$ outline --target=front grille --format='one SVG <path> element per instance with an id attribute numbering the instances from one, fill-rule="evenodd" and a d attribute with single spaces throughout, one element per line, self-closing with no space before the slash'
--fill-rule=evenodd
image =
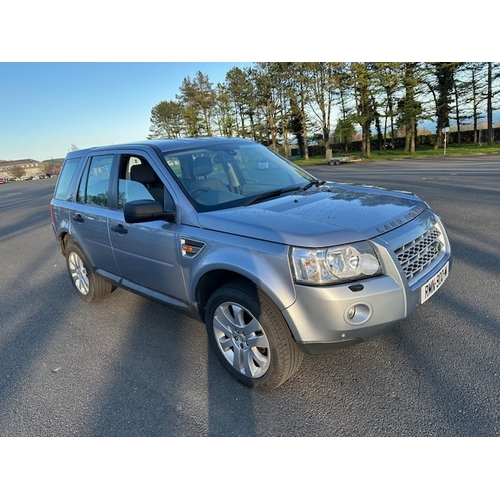
<path id="1" fill-rule="evenodd" d="M 442 244 L 440 239 L 441 233 L 435 226 L 421 236 L 396 249 L 395 253 L 402 267 L 408 281 L 410 281 L 416 277 L 421 273 L 437 258 L 442 247 Z"/>

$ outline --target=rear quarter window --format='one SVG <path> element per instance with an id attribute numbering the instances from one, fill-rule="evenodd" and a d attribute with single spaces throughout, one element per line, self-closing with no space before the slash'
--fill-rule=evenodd
<path id="1" fill-rule="evenodd" d="M 69 195 L 68 191 L 74 174 L 80 161 L 80 158 L 72 158 L 64 162 L 63 166 L 59 175 L 55 190 L 54 197 L 55 199 L 64 200 L 68 199 Z"/>

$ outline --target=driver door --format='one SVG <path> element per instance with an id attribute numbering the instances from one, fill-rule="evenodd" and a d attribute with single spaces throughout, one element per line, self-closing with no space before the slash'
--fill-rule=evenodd
<path id="1" fill-rule="evenodd" d="M 154 296 L 163 301 L 182 308 L 187 307 L 188 302 L 180 259 L 179 227 L 177 222 L 157 221 L 131 224 L 124 221 L 123 207 L 126 202 L 141 199 L 156 199 L 163 202 L 165 207 L 165 198 L 172 199 L 152 166 L 154 162 L 145 155 L 124 153 L 120 156 L 118 178 L 118 206 L 109 220 L 109 233 L 116 261 L 123 279 L 122 283 L 125 287 Z"/>

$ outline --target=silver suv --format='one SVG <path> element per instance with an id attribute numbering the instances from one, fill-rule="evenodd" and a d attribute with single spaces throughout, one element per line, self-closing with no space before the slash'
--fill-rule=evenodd
<path id="1" fill-rule="evenodd" d="M 443 224 L 429 206 L 411 193 L 390 191 L 379 188 L 321 181 L 259 144 L 244 139 L 204 138 L 141 142 L 75 151 L 67 154 L 51 203 L 52 224 L 74 288 L 87 303 L 105 298 L 116 286 L 153 298 L 205 323 L 214 353 L 230 373 L 247 386 L 271 390 L 286 381 L 298 368 L 305 354 L 319 354 L 367 339 L 392 327 L 429 299 L 442 285 L 450 271 L 450 246 Z"/>

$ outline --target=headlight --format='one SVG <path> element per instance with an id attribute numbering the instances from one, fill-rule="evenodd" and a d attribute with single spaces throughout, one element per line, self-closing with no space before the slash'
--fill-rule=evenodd
<path id="1" fill-rule="evenodd" d="M 356 280 L 377 275 L 382 273 L 382 269 L 374 248 L 368 241 L 348 245 L 328 248 L 311 249 L 307 248 L 293 248 L 291 252 L 291 260 L 295 279 L 297 283 L 316 285 L 334 284 Z"/>

